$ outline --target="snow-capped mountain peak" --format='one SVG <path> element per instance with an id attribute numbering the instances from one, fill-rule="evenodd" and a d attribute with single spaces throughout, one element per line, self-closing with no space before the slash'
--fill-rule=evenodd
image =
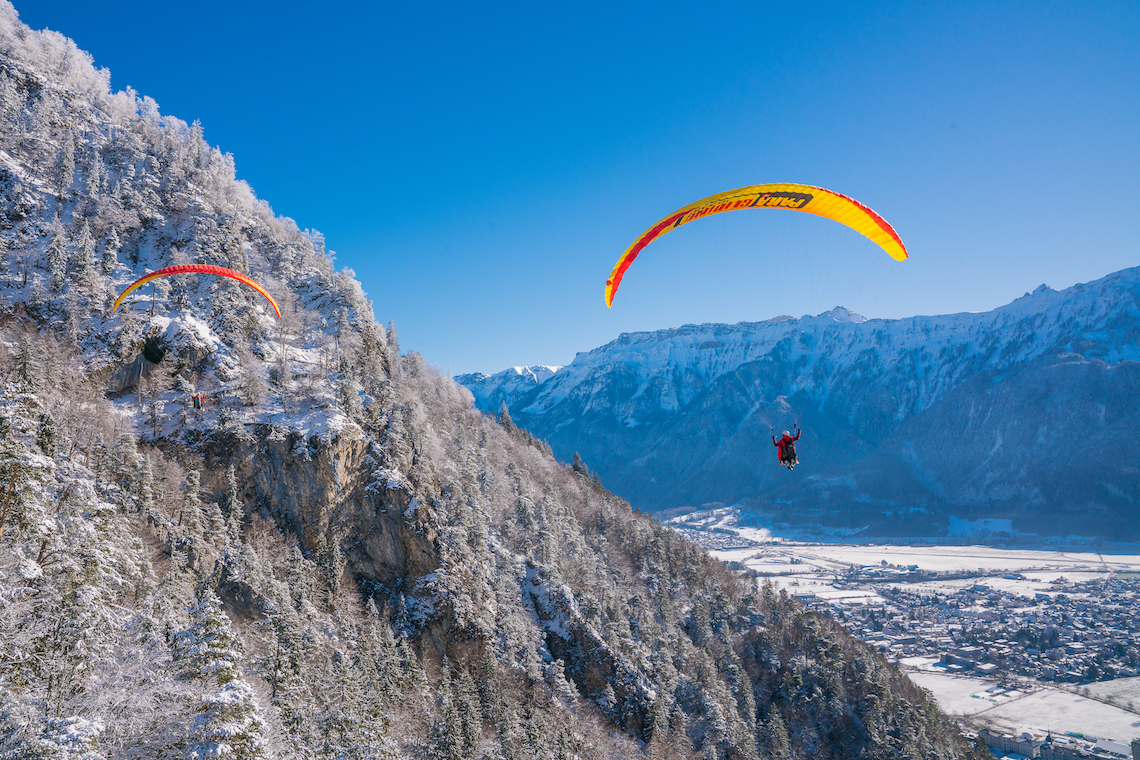
<path id="1" fill-rule="evenodd" d="M 513 399 L 544 383 L 554 376 L 562 369 L 562 365 L 535 365 L 531 366 L 515 366 L 495 374 L 472 373 L 457 376 L 455 380 L 469 389 L 475 397 L 478 408 L 498 410 L 501 404 L 509 398 Z"/>
<path id="2" fill-rule="evenodd" d="M 867 318 L 841 305 L 838 305 L 832 309 L 817 316 L 816 319 L 830 319 L 836 322 L 846 322 L 859 323 L 866 322 Z"/>
<path id="3" fill-rule="evenodd" d="M 534 365 L 532 366 L 516 366 L 511 368 L 514 372 L 520 376 L 533 378 L 536 383 L 540 384 L 554 375 L 561 367 L 561 365 Z"/>

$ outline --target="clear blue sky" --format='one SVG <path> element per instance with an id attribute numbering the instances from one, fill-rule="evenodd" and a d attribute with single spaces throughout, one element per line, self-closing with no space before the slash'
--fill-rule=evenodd
<path id="1" fill-rule="evenodd" d="M 1135 2 L 725 3 L 345 3 L 14 0 L 24 23 L 68 35 L 112 73 L 112 85 L 153 96 L 164 113 L 203 123 L 207 140 L 235 156 L 238 174 L 279 213 L 324 233 L 339 265 L 354 268 L 382 321 L 394 320 L 404 349 L 418 351 L 444 370 L 494 372 L 513 364 L 562 363 L 627 331 L 822 312 L 840 302 L 870 317 L 990 310 L 1045 282 L 1058 289 L 1140 263 L 1140 4 Z M 775 210 L 724 214 L 678 229 L 646 250 L 628 273 L 612 310 L 603 304 L 603 284 L 616 258 L 638 233 L 671 210 L 721 190 L 774 180 L 826 186 L 867 203 L 894 225 L 911 251 L 910 261 L 894 263 L 861 236 L 819 218 Z"/>

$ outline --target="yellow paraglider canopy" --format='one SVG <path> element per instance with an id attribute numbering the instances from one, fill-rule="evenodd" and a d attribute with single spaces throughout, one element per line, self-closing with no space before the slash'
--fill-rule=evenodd
<path id="1" fill-rule="evenodd" d="M 901 261 L 908 257 L 907 249 L 893 228 L 879 215 L 863 204 L 847 196 L 814 186 L 790 183 L 771 183 L 746 187 L 717 194 L 683 207 L 662 219 L 639 236 L 619 258 L 606 282 L 605 291 L 606 306 L 610 307 L 625 272 L 643 248 L 666 233 L 688 222 L 713 214 L 748 208 L 769 208 L 801 211 L 828 218 L 848 226 L 876 243 L 895 259 Z"/>

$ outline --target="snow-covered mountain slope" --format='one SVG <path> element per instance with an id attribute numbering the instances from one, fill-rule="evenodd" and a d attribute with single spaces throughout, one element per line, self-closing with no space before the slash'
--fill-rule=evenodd
<path id="1" fill-rule="evenodd" d="M 471 394 L 397 346 L 395 329 L 379 327 L 351 271 L 336 272 L 320 236 L 275 213 L 235 176 L 233 158 L 206 143 L 200 126 L 162 115 L 148 97 L 109 90 L 109 75 L 60 34 L 30 30 L 0 3 L 0 757 L 157 758 L 662 758 L 851 757 L 966 758 L 971 750 L 925 694 L 874 651 L 770 589 L 758 589 L 670 529 L 644 517 L 581 472 L 560 464 L 540 440 L 473 410 Z M 282 306 L 278 320 L 256 293 L 227 279 L 178 275 L 134 295 L 113 315 L 113 296 L 130 281 L 158 267 L 191 262 L 221 264 L 260 281 Z M 823 698 L 792 702 L 787 683 Z"/>
<path id="2" fill-rule="evenodd" d="M 493 375 L 474 373 L 456 376 L 454 380 L 469 389 L 475 397 L 478 408 L 498 410 L 503 402 L 523 396 L 555 375 L 562 367 L 554 365 L 515 366 Z"/>
<path id="3" fill-rule="evenodd" d="M 760 506 L 792 501 L 785 513 L 803 509 L 813 521 L 829 510 L 849 521 L 882 522 L 884 510 L 903 529 L 898 513 L 924 508 L 936 530 L 942 513 L 1014 516 L 1028 532 L 1076 529 L 1101 534 L 1137 529 L 1140 485 L 1131 464 L 1140 460 L 1130 427 L 1140 416 L 1140 395 L 1131 391 L 1140 358 L 1140 267 L 1057 292 L 1044 286 L 992 312 L 869 321 L 841 307 L 814 317 L 775 319 L 759 323 L 689 325 L 675 329 L 623 335 L 603 347 L 579 355 L 549 381 L 522 394 L 503 394 L 516 423 L 547 439 L 562 459 L 578 451 L 609 487 L 646 509 L 752 498 Z M 769 425 L 781 430 L 798 421 L 806 429 L 800 447 L 802 465 L 792 474 L 775 468 Z M 1108 456 L 1076 461 L 1072 451 L 1086 438 L 1098 442 Z M 1077 516 L 1092 509 L 1104 520 L 1091 525 Z"/>

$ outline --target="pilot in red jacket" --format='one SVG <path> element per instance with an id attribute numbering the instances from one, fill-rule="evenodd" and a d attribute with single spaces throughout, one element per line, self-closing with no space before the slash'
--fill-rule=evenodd
<path id="1" fill-rule="evenodd" d="M 785 447 L 797 441 L 803 431 L 798 428 L 794 437 L 786 430 L 782 432 L 782 437 L 778 442 L 774 435 L 772 437 L 773 444 L 778 448 L 778 461 L 782 464 L 789 459 L 794 458 L 795 454 L 794 444 L 791 446 L 790 451 L 791 456 L 785 457 Z"/>

